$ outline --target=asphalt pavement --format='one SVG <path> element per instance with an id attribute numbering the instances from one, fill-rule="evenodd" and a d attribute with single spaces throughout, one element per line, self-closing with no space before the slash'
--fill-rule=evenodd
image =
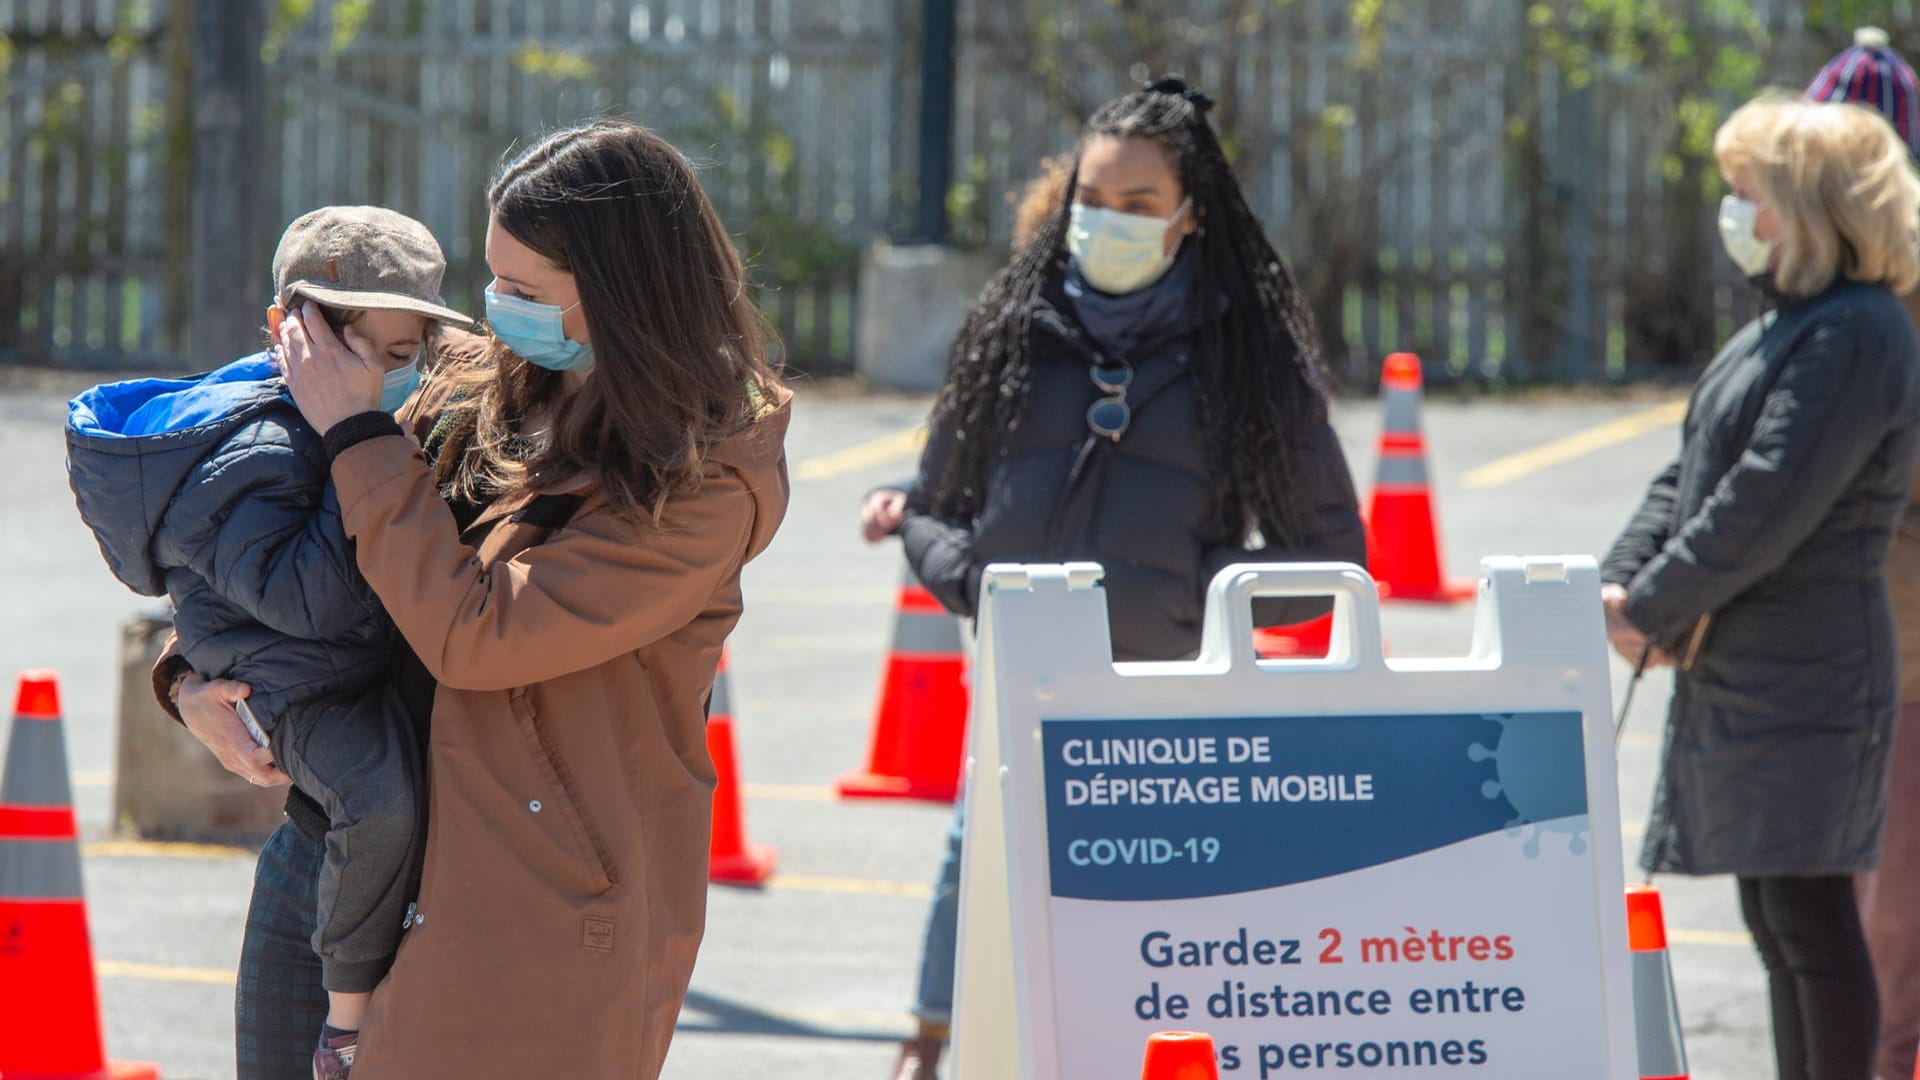
<path id="1" fill-rule="evenodd" d="M 909 471 L 925 399 L 854 395 L 837 388 L 801 387 L 789 449 L 795 476 L 793 509 L 774 547 L 746 570 L 747 612 L 731 644 L 735 717 L 750 840 L 778 849 L 779 873 L 765 889 L 713 888 L 708 934 L 666 1072 L 671 1078 L 882 1078 L 904 1033 L 921 930 L 950 809 L 939 805 L 835 801 L 831 781 L 863 761 L 901 558 L 896 544 L 863 545 L 854 518 L 863 492 Z M 59 670 L 85 850 L 85 874 L 111 1054 L 158 1062 L 171 1080 L 232 1076 L 232 980 L 251 875 L 250 852 L 125 843 L 110 820 L 119 625 L 143 604 L 111 578 L 73 509 L 62 466 L 63 399 L 85 381 L 14 375 L 0 378 L 0 458 L 9 464 L 0 557 L 11 578 L 0 603 L 0 674 L 46 666 Z M 1652 476 L 1676 451 L 1678 407 L 1663 397 L 1626 399 L 1510 398 L 1426 403 L 1425 420 L 1448 569 L 1467 578 L 1484 555 L 1603 552 Z M 1732 880 L 1662 878 L 1689 1059 L 1696 1080 L 1749 1080 L 1770 1070 L 1764 978 L 1739 920 Z M 1655 673 L 1637 691 L 1620 760 L 1621 803 L 1631 882 L 1671 681 Z M 1459 655 L 1469 647 L 1473 607 L 1387 606 L 1384 626 L 1395 656 Z M 1337 406 L 1335 418 L 1363 493 L 1374 469 L 1378 406 L 1358 399 Z M 1616 701 L 1629 673 L 1615 661 Z"/>

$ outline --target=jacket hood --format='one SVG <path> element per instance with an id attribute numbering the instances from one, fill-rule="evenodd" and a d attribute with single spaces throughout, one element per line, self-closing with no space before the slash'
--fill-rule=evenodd
<path id="1" fill-rule="evenodd" d="M 92 530 L 113 573 L 126 585 L 145 596 L 164 593 L 164 574 L 150 555 L 155 533 L 184 478 L 248 418 L 285 400 L 284 388 L 269 354 L 260 353 L 236 361 L 210 373 L 179 379 L 138 379 L 92 387 L 70 401 L 66 432 L 68 477 L 82 518 Z"/>
<path id="2" fill-rule="evenodd" d="M 761 410 L 758 418 L 748 427 L 715 447 L 708 459 L 711 463 L 737 471 L 743 476 L 755 502 L 756 515 L 747 553 L 750 559 L 766 550 L 783 519 L 791 494 L 784 443 L 791 418 L 792 391 L 776 385 L 772 390 L 760 392 Z"/>

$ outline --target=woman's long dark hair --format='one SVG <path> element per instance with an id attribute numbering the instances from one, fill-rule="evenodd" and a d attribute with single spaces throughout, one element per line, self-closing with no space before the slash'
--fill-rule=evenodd
<path id="1" fill-rule="evenodd" d="M 1167 78 L 1106 104 L 1089 120 L 1081 141 L 1100 136 L 1151 139 L 1168 153 L 1201 227 L 1183 242 L 1197 247 L 1193 297 L 1226 297 L 1224 317 L 1203 324 L 1196 366 L 1200 419 L 1213 488 L 1209 543 L 1238 543 L 1255 527 L 1269 545 L 1296 545 L 1307 533 L 1298 480 L 1313 426 L 1325 422 L 1328 386 L 1310 310 L 1288 267 L 1267 239 L 1204 115 L 1212 102 L 1177 78 Z M 1076 151 L 1062 200 L 1029 243 L 992 279 L 975 304 L 951 351 L 949 379 L 935 408 L 949 413 L 956 441 L 932 501 L 935 514 L 964 522 L 979 514 L 992 466 L 1025 412 L 1030 386 L 1031 316 L 1048 280 L 1064 271 L 1068 219 L 1079 157 Z"/>
<path id="2" fill-rule="evenodd" d="M 562 375 L 525 362 L 497 342 L 487 363 L 453 374 L 461 383 L 437 464 L 437 478 L 452 494 L 478 502 L 511 490 L 590 472 L 598 474 L 617 513 L 658 520 L 668 498 L 696 488 L 708 450 L 749 425 L 771 402 L 779 380 L 768 362 L 770 331 L 748 292 L 746 272 L 731 239 L 685 158 L 659 135 L 630 122 L 604 118 L 553 133 L 503 166 L 487 195 L 494 224 L 575 278 L 591 337 L 595 366 L 583 388 L 562 403 Z M 522 426 L 545 413 L 553 424 L 552 437 L 533 450 Z"/>

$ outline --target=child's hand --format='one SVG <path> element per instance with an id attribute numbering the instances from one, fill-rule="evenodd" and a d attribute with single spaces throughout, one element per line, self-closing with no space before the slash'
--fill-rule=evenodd
<path id="1" fill-rule="evenodd" d="M 339 339 L 331 330 L 317 306 L 308 301 L 297 313 L 288 313 L 281 326 L 277 357 L 296 405 L 311 425 L 323 435 L 342 420 L 378 409 L 385 367 L 361 354 L 372 349 L 362 338 L 359 351 Z M 358 337 L 349 329 L 349 338 Z"/>
<path id="2" fill-rule="evenodd" d="M 234 703 L 251 695 L 248 684 L 227 680 L 208 680 L 196 673 L 183 680 L 177 699 L 177 708 L 188 730 L 207 747 L 227 770 L 258 786 L 283 786 L 291 783 L 290 778 L 275 765 L 272 749 L 257 745 L 234 709 Z"/>

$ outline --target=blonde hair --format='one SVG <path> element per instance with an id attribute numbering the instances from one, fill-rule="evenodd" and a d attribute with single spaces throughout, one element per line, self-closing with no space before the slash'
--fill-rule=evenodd
<path id="1" fill-rule="evenodd" d="M 1817 295 L 1841 275 L 1852 281 L 1883 284 L 1902 294 L 1920 284 L 1920 180 L 1903 142 L 1880 113 L 1854 104 L 1814 102 L 1770 94 L 1735 111 L 1717 131 L 1713 150 L 1724 175 L 1739 178 L 1776 211 L 1782 229 L 1774 285 L 1788 297 Z"/>

